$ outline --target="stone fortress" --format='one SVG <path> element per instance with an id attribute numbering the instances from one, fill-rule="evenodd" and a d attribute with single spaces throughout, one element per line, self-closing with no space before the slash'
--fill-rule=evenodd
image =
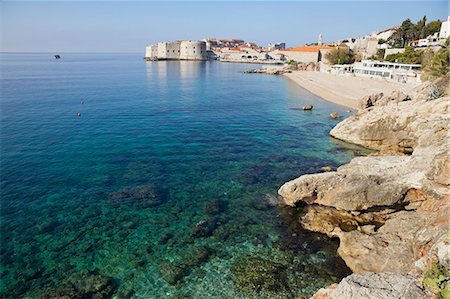
<path id="1" fill-rule="evenodd" d="M 154 45 L 148 46 L 146 48 L 145 59 L 148 60 L 208 60 L 207 46 L 206 41 L 201 41 L 183 40 L 181 41 L 160 42 Z"/>

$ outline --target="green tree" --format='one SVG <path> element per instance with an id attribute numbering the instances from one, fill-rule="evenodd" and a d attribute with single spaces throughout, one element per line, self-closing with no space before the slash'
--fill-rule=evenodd
<path id="1" fill-rule="evenodd" d="M 421 62 L 422 68 L 424 68 L 430 63 L 433 58 L 435 54 L 434 51 L 429 48 L 427 48 L 421 52 Z"/>
<path id="2" fill-rule="evenodd" d="M 426 17 L 425 15 L 422 19 L 417 22 L 416 28 L 418 36 L 419 39 L 425 38 L 427 36 L 426 33 Z"/>
<path id="3" fill-rule="evenodd" d="M 425 70 L 432 77 L 438 77 L 443 76 L 449 73 L 450 69 L 449 66 L 449 62 L 450 52 L 449 48 L 444 47 L 436 52 L 431 60 L 428 64 Z"/>
<path id="4" fill-rule="evenodd" d="M 433 34 L 440 31 L 441 25 L 442 22 L 440 20 L 436 20 L 428 23 L 425 28 L 425 37 Z"/>
<path id="5" fill-rule="evenodd" d="M 406 45 L 411 41 L 419 39 L 424 38 L 435 33 L 436 32 L 440 31 L 441 24 L 440 20 L 433 21 L 427 24 L 427 19 L 425 15 L 424 17 L 415 24 L 409 19 L 404 20 L 401 25 L 396 31 L 388 40 L 389 44 L 395 48 L 402 48 Z"/>
<path id="6" fill-rule="evenodd" d="M 404 63 L 415 64 L 420 64 L 421 62 L 421 55 L 422 51 L 420 50 L 416 50 L 412 47 L 410 46 L 406 46 L 404 52 L 388 55 L 386 58 L 387 61 L 394 62 Z"/>
<path id="7" fill-rule="evenodd" d="M 418 35 L 416 25 L 409 19 L 405 19 L 407 20 L 403 21 L 400 27 L 397 31 L 399 35 L 398 37 L 400 40 L 403 48 L 409 41 L 411 41 L 417 39 Z"/>
<path id="8" fill-rule="evenodd" d="M 345 64 L 352 63 L 354 60 L 354 56 L 352 51 L 347 47 L 338 47 L 326 53 L 325 58 L 332 64 Z"/>

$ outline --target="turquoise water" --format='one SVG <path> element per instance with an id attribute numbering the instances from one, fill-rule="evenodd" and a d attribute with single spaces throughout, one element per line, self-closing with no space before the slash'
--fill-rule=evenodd
<path id="1" fill-rule="evenodd" d="M 347 116 L 346 109 L 324 101 L 283 77 L 240 73 L 254 65 L 207 62 L 144 62 L 138 54 L 62 54 L 61 60 L 54 60 L 50 54 L 3 54 L 1 58 L 2 80 L 1 119 L 1 274 L 0 297 L 14 298 L 23 297 L 32 298 L 58 296 L 97 298 L 289 298 L 299 295 L 308 296 L 316 289 L 338 280 L 349 271 L 335 255 L 336 242 L 322 236 L 300 231 L 297 218 L 302 209 L 280 209 L 274 205 L 277 189 L 286 181 L 307 173 L 317 172 L 324 165 L 336 166 L 348 162 L 356 151 L 330 139 L 327 132 L 338 122 L 327 117 L 332 110 Z M 314 106 L 312 113 L 295 109 L 311 102 Z"/>

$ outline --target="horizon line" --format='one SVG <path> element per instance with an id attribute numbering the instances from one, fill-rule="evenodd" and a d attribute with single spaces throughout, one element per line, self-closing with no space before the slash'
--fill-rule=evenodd
<path id="1" fill-rule="evenodd" d="M 119 53 L 126 54 L 134 54 L 141 53 L 141 51 L 137 52 L 127 51 L 0 51 L 0 54 L 55 54 L 64 53 L 69 54 L 73 53 L 75 54 L 79 53 L 94 54 L 103 54 L 108 53 L 115 54 Z"/>

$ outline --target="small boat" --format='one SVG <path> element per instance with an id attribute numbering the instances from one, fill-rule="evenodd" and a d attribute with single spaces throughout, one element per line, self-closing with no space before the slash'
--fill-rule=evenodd
<path id="1" fill-rule="evenodd" d="M 54 59 L 60 59 L 60 55 L 56 54 L 54 55 Z"/>
<path id="2" fill-rule="evenodd" d="M 312 110 L 313 109 L 313 105 L 306 105 L 302 107 L 303 110 L 308 111 Z"/>

